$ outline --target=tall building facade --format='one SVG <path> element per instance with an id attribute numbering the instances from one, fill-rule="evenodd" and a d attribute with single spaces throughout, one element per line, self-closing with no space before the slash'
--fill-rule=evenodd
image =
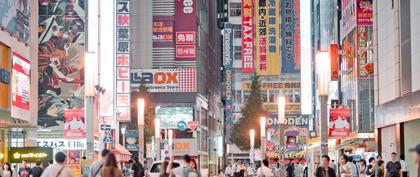
<path id="1" fill-rule="evenodd" d="M 419 12 L 420 2 L 414 0 L 408 1 L 382 1 L 374 0 L 373 6 L 374 10 L 374 23 L 373 36 L 375 72 L 374 81 L 375 105 L 376 109 L 375 116 L 375 127 L 377 134 L 378 150 L 385 160 L 389 160 L 392 152 L 400 154 L 406 154 L 407 162 L 412 162 L 408 149 L 412 148 L 420 142 L 416 136 L 419 132 L 419 108 L 418 110 L 420 88 L 419 81 L 419 60 L 417 59 L 420 54 L 420 43 L 419 34 L 420 28 L 416 20 L 419 16 Z M 417 175 L 414 164 L 408 164 L 409 171 L 413 175 Z"/>

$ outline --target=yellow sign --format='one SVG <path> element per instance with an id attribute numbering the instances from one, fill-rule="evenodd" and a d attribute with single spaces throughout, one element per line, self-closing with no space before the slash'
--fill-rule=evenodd
<path id="1" fill-rule="evenodd" d="M 48 156 L 48 154 L 44 153 L 24 153 L 22 154 L 18 152 L 17 152 L 13 154 L 13 157 L 16 159 L 25 159 L 32 158 L 30 159 L 36 158 L 38 159 L 43 158 Z"/>
<path id="2" fill-rule="evenodd" d="M 271 90 L 288 89 L 298 89 L 302 86 L 300 86 L 300 82 L 262 82 L 260 85 L 260 89 L 263 90 Z M 243 82 L 242 85 L 242 89 L 245 90 L 251 90 L 251 83 L 249 82 Z"/>
<path id="3" fill-rule="evenodd" d="M 272 1 L 267 0 L 261 1 L 255 0 L 256 32 L 256 66 L 258 75 L 280 75 L 280 70 L 281 66 L 280 59 L 280 49 L 279 44 L 280 34 L 279 30 L 280 22 L 280 16 L 279 12 L 280 4 L 280 0 Z"/>
<path id="4" fill-rule="evenodd" d="M 286 104 L 285 109 L 286 114 L 288 112 L 300 112 L 300 103 L 290 103 Z M 278 111 L 278 105 L 275 103 L 264 103 L 263 105 L 263 109 L 268 110 L 266 111 L 271 111 L 275 112 Z"/>
<path id="5" fill-rule="evenodd" d="M 81 165 L 79 164 L 70 164 L 72 165 L 67 165 L 67 166 L 72 172 L 73 176 L 78 177 L 82 176 L 81 175 Z"/>

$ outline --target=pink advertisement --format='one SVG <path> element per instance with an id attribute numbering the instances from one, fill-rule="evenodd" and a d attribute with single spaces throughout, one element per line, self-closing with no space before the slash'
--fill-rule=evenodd
<path id="1" fill-rule="evenodd" d="M 348 137 L 350 132 L 350 108 L 330 108 L 330 113 L 329 132 L 329 137 Z"/>
<path id="2" fill-rule="evenodd" d="M 30 64 L 28 60 L 17 54 L 13 52 L 13 61 L 11 82 L 12 86 L 11 95 L 12 93 L 12 106 L 15 106 L 22 109 L 29 110 L 30 85 Z"/>
<path id="3" fill-rule="evenodd" d="M 196 4 L 196 0 L 175 0 L 175 29 L 176 37 L 175 35 L 176 47 L 176 52 L 175 61 L 191 61 L 196 60 L 196 35 L 197 27 Z"/>
<path id="4" fill-rule="evenodd" d="M 373 11 L 372 4 L 372 0 L 357 0 L 357 25 L 366 26 L 372 26 L 373 24 L 372 17 Z"/>
<path id="5" fill-rule="evenodd" d="M 85 124 L 84 113 L 84 109 L 66 109 L 64 113 L 65 122 L 64 127 L 64 138 L 75 139 L 81 138 L 85 138 Z"/>

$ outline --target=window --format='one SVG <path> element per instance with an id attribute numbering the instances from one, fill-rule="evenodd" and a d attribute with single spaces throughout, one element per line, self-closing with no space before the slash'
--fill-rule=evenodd
<path id="1" fill-rule="evenodd" d="M 234 38 L 241 38 L 242 36 L 242 31 L 240 30 L 234 30 Z"/>
<path id="2" fill-rule="evenodd" d="M 242 50 L 241 46 L 234 46 L 234 59 L 237 60 L 241 60 L 242 59 L 241 54 L 242 54 L 241 51 L 242 53 L 241 48 Z"/>
<path id="3" fill-rule="evenodd" d="M 250 95 L 250 91 L 244 91 L 243 95 L 244 93 L 244 100 L 242 101 L 246 102 Z"/>
<path id="4" fill-rule="evenodd" d="M 242 103 L 242 101 L 241 90 L 238 90 L 234 91 L 235 95 L 234 94 L 235 98 L 235 103 Z"/>
<path id="5" fill-rule="evenodd" d="M 241 3 L 230 3 L 230 16 L 232 17 L 236 17 L 241 16 Z"/>
<path id="6" fill-rule="evenodd" d="M 294 90 L 294 102 L 299 103 L 300 101 L 300 91 L 298 90 Z"/>
<path id="7" fill-rule="evenodd" d="M 279 95 L 279 90 L 269 90 L 269 102 L 271 103 L 275 103 L 277 102 L 277 98 Z"/>
<path id="8" fill-rule="evenodd" d="M 267 96 L 267 91 L 266 90 L 262 90 L 261 93 L 261 98 L 263 103 L 267 102 L 268 101 Z"/>

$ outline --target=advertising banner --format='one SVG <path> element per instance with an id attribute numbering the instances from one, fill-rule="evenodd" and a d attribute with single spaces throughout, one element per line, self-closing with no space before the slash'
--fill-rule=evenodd
<path id="1" fill-rule="evenodd" d="M 12 90 L 11 88 L 12 100 L 12 106 L 14 106 L 25 110 L 29 110 L 30 84 L 30 72 L 31 74 L 30 67 L 30 61 L 17 54 L 14 51 L 12 54 L 12 63 L 13 61 L 12 70 L 11 84 Z M 25 119 L 24 117 L 21 118 Z"/>
<path id="2" fill-rule="evenodd" d="M 338 44 L 331 44 L 329 49 L 331 66 L 331 81 L 338 81 L 339 75 L 339 48 Z"/>
<path id="3" fill-rule="evenodd" d="M 153 16 L 153 25 L 152 29 L 153 37 L 153 47 L 174 47 L 174 17 L 172 16 Z"/>
<path id="4" fill-rule="evenodd" d="M 40 147 L 47 147 L 60 150 L 86 150 L 87 147 L 86 142 L 88 140 L 84 139 L 59 139 L 53 138 L 55 139 L 37 139 L 37 146 Z"/>
<path id="5" fill-rule="evenodd" d="M 345 67 L 344 71 L 349 72 L 351 72 L 353 69 L 354 65 L 354 61 L 356 57 L 356 40 L 357 40 L 354 34 L 356 33 L 354 32 L 350 32 L 349 35 L 344 38 L 343 43 L 343 53 L 342 58 L 343 56 L 343 62 L 345 66 L 344 69 Z"/>
<path id="6" fill-rule="evenodd" d="M 373 19 L 372 17 L 373 13 L 373 9 L 372 0 L 357 0 L 357 25 L 366 26 L 372 26 L 373 24 Z"/>
<path id="7" fill-rule="evenodd" d="M 0 26 L 1 26 L 13 35 L 21 40 L 27 44 L 30 36 L 29 27 L 29 25 L 31 1 L 29 0 L 4 0 L 0 1 Z M 42 7 L 40 4 L 40 8 Z"/>
<path id="8" fill-rule="evenodd" d="M 280 36 L 279 29 L 280 20 L 279 13 L 279 7 L 280 1 L 270 0 L 260 0 L 255 2 L 256 6 L 255 10 L 256 20 L 256 46 L 256 67 L 258 75 L 280 75 L 280 65 L 279 36 Z"/>
<path id="9" fill-rule="evenodd" d="M 231 138 L 232 134 L 233 122 L 233 108 L 232 93 L 233 87 L 232 89 L 233 73 L 233 32 L 232 25 L 228 23 L 224 23 L 223 45 L 223 53 L 224 77 L 225 87 L 224 91 L 225 99 L 225 140 L 227 144 L 231 144 L 232 142 Z"/>
<path id="10" fill-rule="evenodd" d="M 281 59 L 282 60 L 281 67 L 281 73 L 300 73 L 300 13 L 299 0 L 282 0 L 281 3 L 281 22 L 282 20 L 281 27 L 282 48 Z"/>
<path id="11" fill-rule="evenodd" d="M 115 92 L 116 106 L 116 117 L 117 121 L 122 122 L 128 122 L 131 120 L 130 111 L 130 65 L 128 57 L 130 54 L 130 33 L 127 31 L 130 31 L 130 2 L 127 0 L 117 0 L 116 3 L 116 38 L 116 56 L 115 60 L 116 66 L 115 70 L 116 74 L 116 88 Z M 127 60 L 122 61 L 123 58 L 127 58 Z M 121 30 L 124 33 L 121 36 Z"/>
<path id="12" fill-rule="evenodd" d="M 357 29 L 358 51 L 363 51 L 358 53 L 357 68 L 358 74 L 358 78 L 363 79 L 363 78 L 367 78 L 373 74 L 373 63 L 368 61 L 368 50 L 364 50 L 369 46 L 367 46 L 368 32 L 368 27 L 366 26 L 358 26 Z"/>
<path id="13" fill-rule="evenodd" d="M 38 111 L 38 125 L 50 129 L 63 130 L 64 120 L 64 111 L 67 109 L 80 109 L 84 107 L 84 62 L 85 40 L 85 1 L 76 1 L 69 6 L 67 0 L 57 0 L 56 3 L 39 3 L 39 36 L 38 69 L 39 76 L 38 85 L 39 110 Z M 12 1 L 16 3 L 22 1 Z"/>
<path id="14" fill-rule="evenodd" d="M 64 138 L 72 139 L 85 138 L 86 129 L 84 115 L 84 109 L 66 109 L 64 113 L 65 122 L 64 127 Z"/>
<path id="15" fill-rule="evenodd" d="M 53 160 L 53 149 L 51 148 L 30 147 L 29 147 L 13 147 L 15 148 L 10 148 L 9 153 L 9 163 L 21 163 L 23 159 L 30 163 L 33 163 L 37 161 L 47 162 L 49 160 Z"/>
<path id="16" fill-rule="evenodd" d="M 139 134 L 138 130 L 127 130 L 125 137 L 126 145 L 125 149 L 126 148 L 129 151 L 138 151 L 139 149 L 139 145 L 138 140 Z"/>
<path id="17" fill-rule="evenodd" d="M 341 36 L 340 34 L 341 38 L 342 38 L 346 37 L 356 26 L 356 0 L 341 0 L 342 11 L 341 26 Z"/>
<path id="18" fill-rule="evenodd" d="M 82 169 L 81 171 L 81 164 L 69 164 L 65 166 L 68 167 L 72 173 L 74 177 L 75 176 L 82 176 L 81 173 Z"/>
<path id="19" fill-rule="evenodd" d="M 193 114 L 194 116 L 193 108 L 191 107 L 158 107 L 160 108 L 156 108 L 155 116 L 160 119 L 161 123 L 161 128 L 164 129 L 175 129 L 184 130 L 188 127 L 187 123 L 193 120 Z"/>
<path id="20" fill-rule="evenodd" d="M 67 164 L 72 165 L 78 165 L 80 166 L 81 160 L 81 156 L 80 152 L 82 151 L 76 150 L 67 150 L 66 152 L 67 158 L 66 156 Z M 80 169 L 80 167 L 78 168 Z"/>
<path id="21" fill-rule="evenodd" d="M 242 0 L 242 72 L 245 73 L 252 73 L 255 71 L 254 62 L 254 0 Z"/>
<path id="22" fill-rule="evenodd" d="M 175 31 L 176 35 L 175 39 L 176 43 L 175 60 L 178 61 L 191 61 L 196 60 L 196 38 L 195 34 L 197 30 L 196 2 L 196 0 L 175 0 Z"/>
<path id="23" fill-rule="evenodd" d="M 174 139 L 173 150 L 173 152 L 172 152 L 174 156 L 183 156 L 186 154 L 190 155 L 191 156 L 197 156 L 198 154 L 197 147 L 197 139 Z"/>
<path id="24" fill-rule="evenodd" d="M 344 137 L 348 137 L 350 132 L 350 108 L 330 108 L 330 112 L 329 129 L 329 137 L 333 137 L 337 138 Z"/>
<path id="25" fill-rule="evenodd" d="M 184 68 L 180 69 L 136 69 L 131 71 L 131 87 L 138 87 L 143 77 L 149 92 L 195 92 L 197 88 L 197 74 L 196 68 Z"/>
<path id="26" fill-rule="evenodd" d="M 301 83 L 299 82 L 262 82 L 260 85 L 260 89 L 263 90 L 270 90 L 287 89 L 299 89 L 301 85 Z M 245 90 L 251 90 L 251 83 L 249 82 L 243 82 L 242 85 L 242 89 Z"/>

